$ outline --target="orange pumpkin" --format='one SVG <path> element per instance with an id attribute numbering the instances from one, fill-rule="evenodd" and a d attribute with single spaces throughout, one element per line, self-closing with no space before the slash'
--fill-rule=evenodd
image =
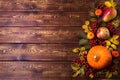
<path id="1" fill-rule="evenodd" d="M 89 51 L 87 57 L 88 64 L 95 69 L 101 69 L 107 67 L 112 61 L 112 56 L 110 52 L 106 47 L 99 45 L 92 47 Z"/>

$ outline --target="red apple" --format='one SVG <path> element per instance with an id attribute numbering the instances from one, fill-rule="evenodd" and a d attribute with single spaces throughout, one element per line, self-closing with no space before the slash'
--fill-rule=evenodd
<path id="1" fill-rule="evenodd" d="M 97 33 L 97 37 L 101 39 L 108 39 L 110 37 L 110 33 L 108 29 L 105 27 L 100 27 L 99 29 L 98 27 Z"/>
<path id="2" fill-rule="evenodd" d="M 104 12 L 103 13 L 102 20 L 105 22 L 107 22 L 113 19 L 117 16 L 117 10 L 114 8 L 108 8 L 110 7 L 106 8 Z"/>

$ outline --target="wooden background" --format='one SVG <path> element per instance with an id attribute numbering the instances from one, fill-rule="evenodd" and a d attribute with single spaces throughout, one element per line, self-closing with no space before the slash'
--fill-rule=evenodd
<path id="1" fill-rule="evenodd" d="M 97 1 L 101 2 L 105 0 L 0 0 L 0 80 L 82 80 L 80 79 L 72 78 L 71 75 L 72 75 L 72 71 L 70 66 L 72 62 L 72 59 L 76 57 L 71 51 L 73 48 L 78 47 L 80 28 L 86 19 L 90 19 L 88 13 L 91 8 L 93 2 Z"/>

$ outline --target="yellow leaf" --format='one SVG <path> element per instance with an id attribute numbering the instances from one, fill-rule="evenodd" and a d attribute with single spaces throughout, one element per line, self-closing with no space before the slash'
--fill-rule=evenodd
<path id="1" fill-rule="evenodd" d="M 112 38 L 110 38 L 109 41 L 113 42 L 115 40 Z"/>
<path id="2" fill-rule="evenodd" d="M 111 3 L 113 8 L 116 7 L 116 2 L 115 4 L 114 0 L 111 0 Z"/>
<path id="3" fill-rule="evenodd" d="M 77 53 L 79 53 L 80 52 L 79 48 L 74 48 L 72 51 L 72 52 Z"/>
<path id="4" fill-rule="evenodd" d="M 113 44 L 111 44 L 111 46 L 113 49 L 117 49 L 117 46 Z"/>
<path id="5" fill-rule="evenodd" d="M 86 25 L 82 25 L 83 30 L 84 29 L 88 28 L 88 26 Z"/>
<path id="6" fill-rule="evenodd" d="M 104 4 L 106 5 L 104 6 L 111 7 L 112 6 L 111 2 L 107 1 L 106 0 Z"/>
<path id="7" fill-rule="evenodd" d="M 113 48 L 109 47 L 108 49 L 111 51 L 113 51 Z"/>
<path id="8" fill-rule="evenodd" d="M 107 46 L 111 45 L 111 42 L 108 40 L 105 41 Z"/>
<path id="9" fill-rule="evenodd" d="M 91 31 L 87 28 L 88 29 L 85 29 L 86 34 L 87 33 Z"/>
<path id="10" fill-rule="evenodd" d="M 119 35 L 113 35 L 114 40 L 115 39 L 118 39 L 119 37 Z"/>
<path id="11" fill-rule="evenodd" d="M 116 45 L 119 45 L 119 41 L 118 40 L 114 40 L 112 43 Z"/>
<path id="12" fill-rule="evenodd" d="M 89 25 L 90 23 L 90 21 L 86 20 L 85 23 L 85 25 Z"/>

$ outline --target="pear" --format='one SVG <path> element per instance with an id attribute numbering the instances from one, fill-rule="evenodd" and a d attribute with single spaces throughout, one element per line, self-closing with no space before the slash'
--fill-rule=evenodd
<path id="1" fill-rule="evenodd" d="M 117 10 L 115 8 L 111 8 L 109 7 L 105 9 L 103 14 L 102 19 L 104 22 L 108 22 L 113 19 L 117 16 Z"/>

